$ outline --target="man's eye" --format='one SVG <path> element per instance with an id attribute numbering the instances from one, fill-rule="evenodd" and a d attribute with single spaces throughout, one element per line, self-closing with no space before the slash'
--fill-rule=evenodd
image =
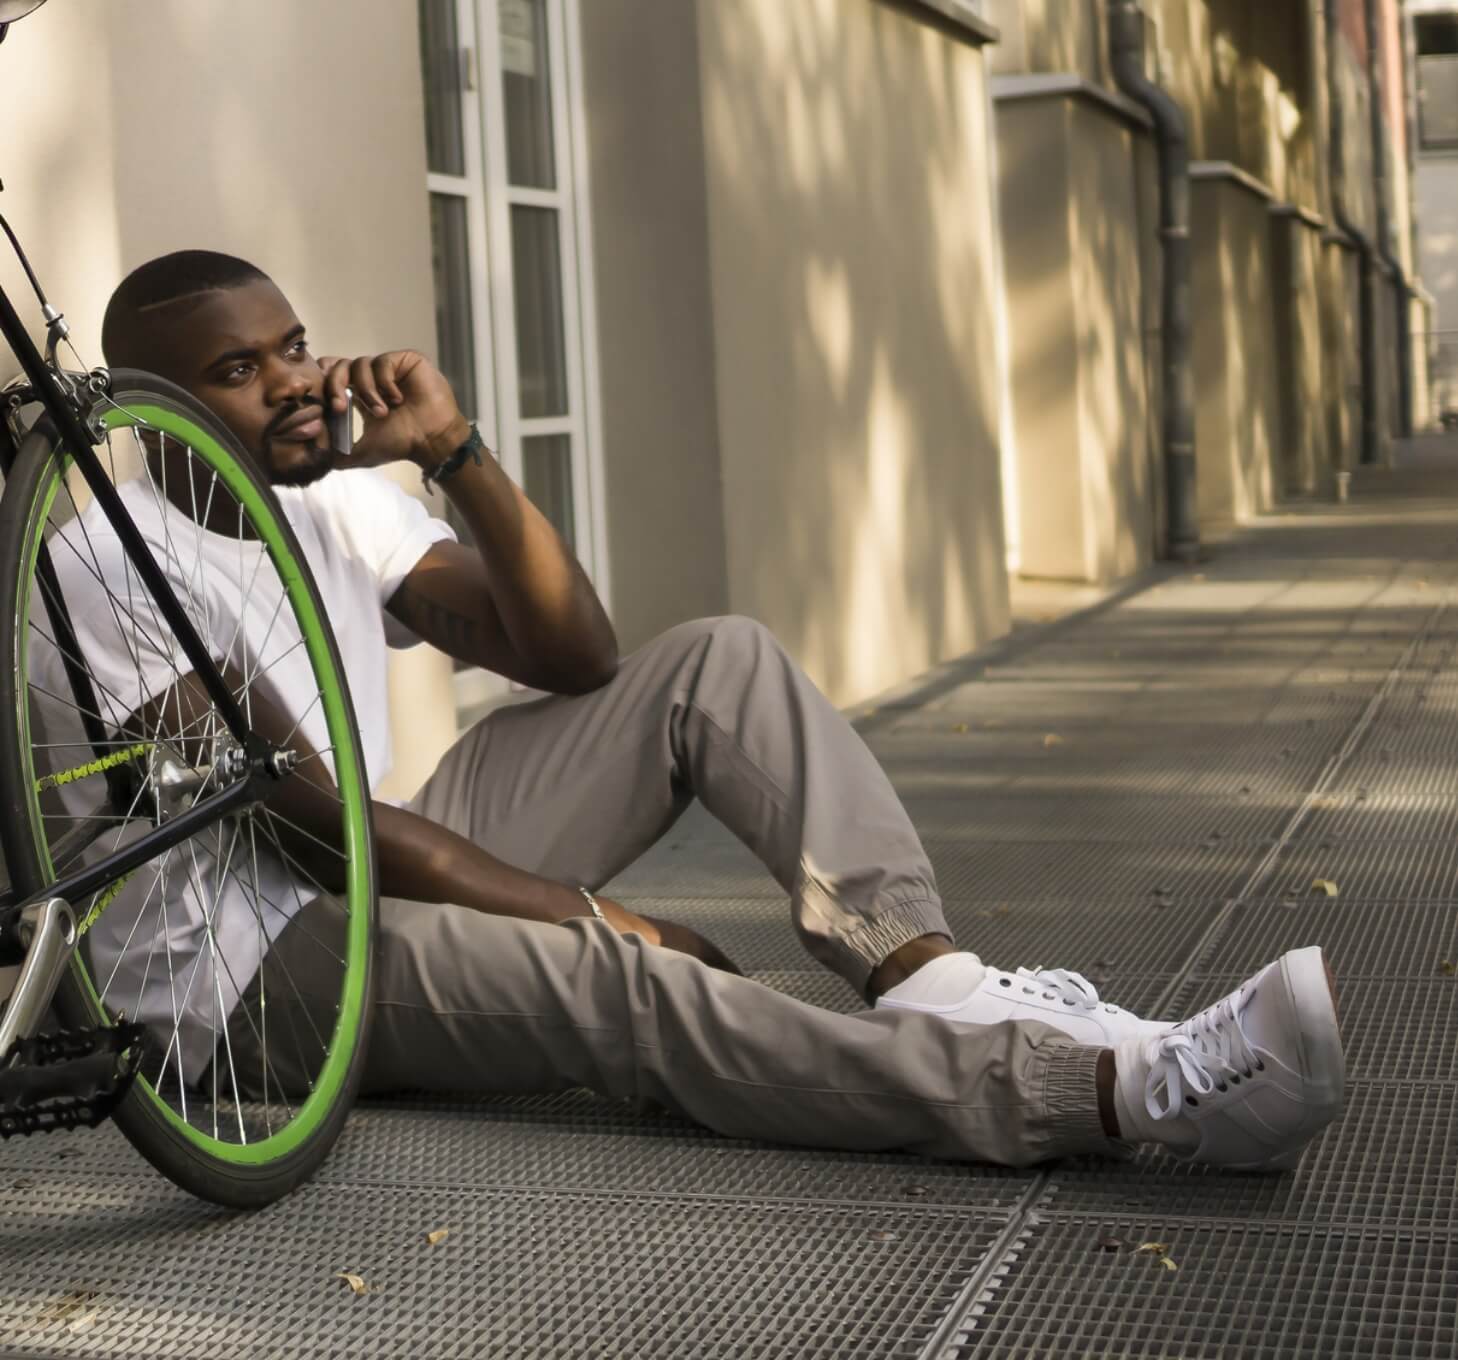
<path id="1" fill-rule="evenodd" d="M 287 352 L 292 355 L 297 355 L 301 356 L 307 354 L 308 348 L 307 340 L 301 338 L 294 343 Z"/>
<path id="2" fill-rule="evenodd" d="M 234 381 L 247 375 L 251 370 L 249 365 L 240 364 L 231 368 L 224 373 L 224 381 Z"/>

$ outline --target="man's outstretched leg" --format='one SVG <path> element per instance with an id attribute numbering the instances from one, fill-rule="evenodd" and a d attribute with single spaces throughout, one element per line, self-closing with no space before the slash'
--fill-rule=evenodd
<path id="1" fill-rule="evenodd" d="M 365 1093 L 402 1089 L 524 1093 L 584 1086 L 610 1097 L 666 1107 L 727 1135 L 854 1151 L 904 1149 L 940 1157 L 1022 1166 L 1064 1155 L 1118 1151 L 1112 1136 L 1161 1143 L 1204 1162 L 1251 1167 L 1285 1166 L 1341 1106 L 1342 1055 L 1318 950 L 1289 953 L 1216 1006 L 1161 1036 L 1108 1048 L 1081 1044 L 1038 1020 L 969 1025 L 915 1012 L 880 1009 L 847 1015 L 825 1011 L 586 919 L 558 927 L 486 916 L 462 908 L 385 899 L 382 903 L 375 1020 L 364 1081 Z M 339 929 L 339 912 L 315 902 L 287 928 L 265 958 L 276 1081 L 288 1082 L 289 1032 L 309 1033 L 311 1018 L 296 1015 L 300 998 L 332 994 L 310 981 L 335 977 L 331 931 Z M 255 1027 L 229 1024 L 239 1077 L 259 1070 Z"/>

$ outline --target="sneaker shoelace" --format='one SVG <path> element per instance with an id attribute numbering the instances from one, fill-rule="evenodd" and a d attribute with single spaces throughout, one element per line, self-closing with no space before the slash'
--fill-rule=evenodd
<path id="1" fill-rule="evenodd" d="M 1044 989 L 1044 999 L 1060 999 L 1067 1005 L 1078 1006 L 1086 1010 L 1095 1009 L 1101 1004 L 1108 1013 L 1118 1013 L 1120 1008 L 1109 1003 L 1101 1003 L 1095 986 L 1084 976 L 1068 969 L 1048 969 L 1019 967 L 1015 975 Z"/>
<path id="2" fill-rule="evenodd" d="M 1252 994 L 1240 991 L 1186 1021 L 1174 1032 L 1149 1041 L 1144 1054 L 1150 1066 L 1145 1088 L 1145 1106 L 1152 1119 L 1171 1118 L 1182 1111 L 1184 1103 L 1252 1077 L 1254 1072 L 1264 1070 L 1264 1061 L 1244 1030 L 1240 1015 Z M 1162 1088 L 1164 1101 L 1158 1097 Z"/>

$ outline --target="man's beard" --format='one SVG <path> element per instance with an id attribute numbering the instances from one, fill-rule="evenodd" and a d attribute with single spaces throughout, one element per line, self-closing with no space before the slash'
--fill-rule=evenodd
<path id="1" fill-rule="evenodd" d="M 331 447 L 293 444 L 298 460 L 292 466 L 279 467 L 273 454 L 278 443 L 275 438 L 277 429 L 306 409 L 316 406 L 323 416 L 323 404 L 310 398 L 280 410 L 263 432 L 261 440 L 264 455 L 263 462 L 270 482 L 276 486 L 304 487 L 314 484 L 332 470 L 334 454 Z"/>
<path id="2" fill-rule="evenodd" d="M 310 455 L 307 461 L 297 462 L 287 467 L 279 468 L 271 456 L 267 460 L 270 481 L 273 485 L 300 488 L 315 484 L 333 469 L 333 452 L 330 448 L 308 447 L 304 450 Z"/>

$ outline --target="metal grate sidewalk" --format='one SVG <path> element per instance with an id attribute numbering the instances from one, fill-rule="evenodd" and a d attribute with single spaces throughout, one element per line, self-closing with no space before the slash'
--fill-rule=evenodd
<path id="1" fill-rule="evenodd" d="M 1242 534 L 1195 574 L 1159 573 L 1096 611 L 943 668 L 927 689 L 884 705 L 862 725 L 921 828 L 962 942 L 999 965 L 1069 966 L 1088 973 L 1112 1000 L 1169 1017 L 1210 1001 L 1285 948 L 1323 943 L 1338 975 L 1349 1064 L 1349 1107 L 1288 1176 L 1210 1174 L 1150 1153 L 1129 1163 L 1072 1161 L 1029 1172 L 751 1144 L 572 1093 L 554 1097 L 372 1101 L 361 1106 L 320 1177 L 282 1206 L 244 1218 L 196 1204 L 155 1176 L 111 1129 L 0 1144 L 0 1356 L 114 1356 L 899 1357 L 1449 1357 L 1458 1352 L 1458 859 L 1451 847 L 1458 824 L 1458 446 L 1430 445 L 1397 471 L 1360 474 L 1352 504 L 1290 512 Z M 804 955 L 764 869 L 697 812 L 609 892 L 683 917 L 772 985 L 839 1010 L 859 1002 Z M 333 1273 L 361 1273 L 373 1292 L 355 1298 Z M 1163 1242 L 1177 1271 L 1131 1248 Z M 1337 897 L 1311 892 L 1315 878 L 1335 881 Z"/>

